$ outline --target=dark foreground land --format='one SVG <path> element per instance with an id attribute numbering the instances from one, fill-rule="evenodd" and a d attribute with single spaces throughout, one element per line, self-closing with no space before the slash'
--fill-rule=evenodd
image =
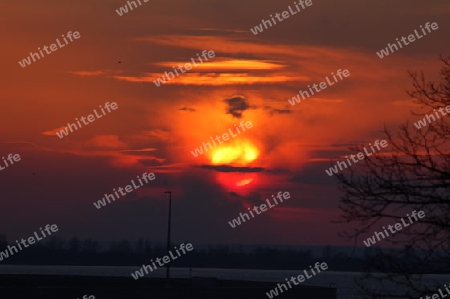
<path id="1" fill-rule="evenodd" d="M 249 282 L 220 280 L 212 278 L 172 279 L 170 288 L 166 288 L 165 280 L 156 278 L 142 278 L 136 281 L 134 279 L 119 277 L 73 276 L 29 275 L 0 275 L 0 298 L 29 299 L 75 299 L 93 295 L 97 299 L 135 299 L 182 298 L 209 299 L 213 298 L 234 299 L 268 298 L 266 294 L 269 290 L 276 287 L 276 283 Z M 303 286 L 293 288 L 283 292 L 283 298 L 309 299 L 336 299 L 336 288 L 310 287 Z"/>

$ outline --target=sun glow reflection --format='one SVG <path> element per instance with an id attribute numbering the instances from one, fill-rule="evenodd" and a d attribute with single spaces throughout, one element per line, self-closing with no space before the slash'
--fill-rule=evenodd
<path id="1" fill-rule="evenodd" d="M 217 174 L 216 178 L 219 183 L 228 190 L 231 191 L 236 192 L 240 194 L 249 192 L 254 189 L 258 181 L 258 173 L 226 173 L 222 172 Z"/>
<path id="2" fill-rule="evenodd" d="M 243 186 L 250 184 L 253 180 L 253 178 L 248 178 L 250 179 L 245 179 L 240 181 L 236 183 L 236 186 L 240 187 Z"/>

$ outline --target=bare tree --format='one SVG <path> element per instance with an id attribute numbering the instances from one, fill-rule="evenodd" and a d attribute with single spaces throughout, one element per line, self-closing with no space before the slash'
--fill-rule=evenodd
<path id="1" fill-rule="evenodd" d="M 414 210 L 425 212 L 425 217 L 413 224 L 380 241 L 377 245 L 385 247 L 398 248 L 397 250 L 378 249 L 368 261 L 372 271 L 358 281 L 363 290 L 373 298 L 417 298 L 422 295 L 436 293 L 437 288 L 443 286 L 437 282 L 433 285 L 423 283 L 423 273 L 437 273 L 450 270 L 450 157 L 447 149 L 450 138 L 450 116 L 444 116 L 446 105 L 450 105 L 450 57 L 440 59 L 443 63 L 439 82 L 426 81 L 423 73 L 409 73 L 413 83 L 413 90 L 408 92 L 421 111 L 412 113 L 420 116 L 429 122 L 419 129 L 408 122 L 399 126 L 397 133 L 393 133 L 385 127 L 383 131 L 389 144 L 383 153 L 371 155 L 337 175 L 340 189 L 343 193 L 340 204 L 342 214 L 339 221 L 354 224 L 354 231 L 343 233 L 343 236 L 354 241 L 356 246 L 361 246 L 363 237 L 367 238 L 377 231 L 382 231 L 381 226 L 399 222 Z M 391 292 L 386 288 L 378 287 L 385 282 L 397 285 L 395 292 Z M 362 146 L 353 146 L 352 150 L 362 152 Z M 378 286 L 374 287 L 374 282 L 380 282 Z M 370 274 L 377 270 L 381 273 Z M 435 122 L 430 114 L 434 116 Z"/>

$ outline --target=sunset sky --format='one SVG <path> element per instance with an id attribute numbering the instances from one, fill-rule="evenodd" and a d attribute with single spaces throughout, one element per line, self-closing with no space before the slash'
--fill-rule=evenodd
<path id="1" fill-rule="evenodd" d="M 0 231 L 10 239 L 28 236 L 46 224 L 58 224 L 60 237 L 92 237 L 103 240 L 144 237 L 163 242 L 166 234 L 168 202 L 164 191 L 170 188 L 173 193 L 173 240 L 205 244 L 232 243 L 305 245 L 347 245 L 336 233 L 349 228 L 330 222 L 338 218 L 339 193 L 334 179 L 325 173 L 331 161 L 352 153 L 348 148 L 351 144 L 367 144 L 383 137 L 380 132 L 384 125 L 392 129 L 412 118 L 410 111 L 415 108 L 405 91 L 413 88 L 406 71 L 424 71 L 428 78 L 436 81 L 441 64 L 438 54 L 449 55 L 450 2 L 446 0 L 421 1 L 415 0 L 386 1 L 322 0 L 255 36 L 249 31 L 271 15 L 285 10 L 295 1 L 243 0 L 151 0 L 121 16 L 115 11 L 127 3 L 123 0 L 36 1 L 20 0 L 2 4 L 1 32 L 2 106 L 0 110 L 0 155 L 20 154 L 22 160 L 0 171 Z M 98 210 L 92 204 L 114 188 L 123 187 L 143 172 L 154 172 L 157 178 L 131 194 Z M 278 191 L 288 191 L 292 198 L 234 229 L 227 223 L 251 206 L 260 204 Z M 349 71 L 351 76 L 292 107 L 287 101 L 310 84 L 319 83 L 339 69 Z M 438 22 L 439 29 L 382 59 L 375 53 L 402 36 L 407 36 L 427 22 Z M 54 132 L 81 117 L 87 116 L 107 102 L 117 102 L 118 109 L 61 139 Z M 211 151 L 195 158 L 190 152 L 212 137 L 224 134 L 242 121 L 250 121 L 254 126 Z M 78 31 L 82 37 L 23 68 L 17 63 L 39 47 L 48 46 L 69 31 Z M 152 82 L 179 64 L 189 63 L 205 50 L 214 50 L 215 57 L 159 87 Z M 252 149 L 253 159 L 213 158 L 222 147 L 238 151 L 244 146 Z"/>

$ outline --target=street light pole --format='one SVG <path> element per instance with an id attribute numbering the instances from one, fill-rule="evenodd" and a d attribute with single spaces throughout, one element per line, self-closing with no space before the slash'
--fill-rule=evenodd
<path id="1" fill-rule="evenodd" d="M 169 194 L 169 205 L 168 224 L 167 245 L 167 252 L 171 251 L 170 250 L 170 246 L 171 228 L 171 191 L 166 191 L 163 193 Z M 167 263 L 166 266 L 166 285 L 167 289 L 169 287 L 170 273 L 170 263 Z"/>

